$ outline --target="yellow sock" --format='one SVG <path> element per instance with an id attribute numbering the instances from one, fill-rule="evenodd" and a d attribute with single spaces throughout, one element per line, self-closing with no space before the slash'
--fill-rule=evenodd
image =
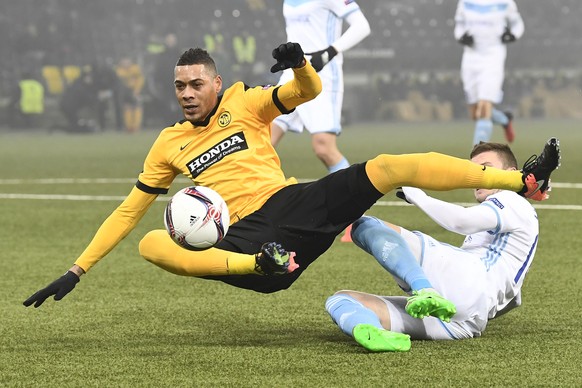
<path id="1" fill-rule="evenodd" d="M 482 166 L 471 161 L 433 152 L 427 153 L 396 155 L 382 154 L 366 163 L 366 172 L 371 182 L 378 191 L 385 194 L 398 187 L 409 186 L 432 190 L 443 191 L 464 188 L 471 188 L 504 189 L 514 191 L 518 191 L 523 188 L 522 173 L 518 171 L 511 171 Z"/>
<path id="2" fill-rule="evenodd" d="M 203 251 L 190 251 L 180 247 L 173 241 L 165 230 L 152 230 L 140 241 L 139 248 L 140 254 L 147 260 L 165 270 L 178 275 L 187 276 L 227 275 L 244 274 L 257 274 L 254 269 L 255 267 L 255 259 L 254 255 L 244 254 L 226 251 L 215 248 L 211 248 Z"/>

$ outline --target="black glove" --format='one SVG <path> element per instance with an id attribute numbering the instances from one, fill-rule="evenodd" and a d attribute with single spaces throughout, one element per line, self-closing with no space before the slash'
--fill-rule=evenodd
<path id="1" fill-rule="evenodd" d="M 68 272 L 44 288 L 35 293 L 23 302 L 24 306 L 28 307 L 34 303 L 34 307 L 37 308 L 49 297 L 53 294 L 56 301 L 60 300 L 67 294 L 74 289 L 79 280 L 79 276 L 69 270 Z"/>
<path id="2" fill-rule="evenodd" d="M 284 44 L 279 45 L 272 53 L 273 58 L 277 60 L 277 63 L 271 67 L 270 71 L 273 73 L 290 68 L 297 67 L 303 63 L 304 57 L 304 53 L 300 45 L 296 43 L 289 42 Z"/>
<path id="3" fill-rule="evenodd" d="M 463 45 L 470 47 L 472 47 L 474 43 L 474 39 L 472 35 L 471 35 L 467 32 L 465 32 L 461 37 L 459 40 L 459 44 L 460 43 Z"/>
<path id="4" fill-rule="evenodd" d="M 329 47 L 323 50 L 311 53 L 307 53 L 306 55 L 311 56 L 310 62 L 311 64 L 317 72 L 321 71 L 323 67 L 331 61 L 338 53 L 334 47 L 330 45 Z"/>
<path id="5" fill-rule="evenodd" d="M 259 253 L 255 255 L 255 271 L 265 275 L 283 275 L 292 272 L 300 266 L 294 262 L 295 253 L 286 251 L 280 244 L 273 242 L 263 244 Z"/>
<path id="6" fill-rule="evenodd" d="M 410 204 L 412 203 L 407 199 L 407 198 L 402 188 L 398 188 L 398 190 L 396 192 L 396 196 L 401 199 L 405 201 Z"/>
<path id="7" fill-rule="evenodd" d="M 515 35 L 513 35 L 509 28 L 510 27 L 506 27 L 504 32 L 501 37 L 501 39 L 502 43 L 507 44 L 516 41 L 516 39 Z"/>

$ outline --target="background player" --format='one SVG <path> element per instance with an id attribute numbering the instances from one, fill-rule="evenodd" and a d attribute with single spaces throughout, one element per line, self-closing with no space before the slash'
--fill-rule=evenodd
<path id="1" fill-rule="evenodd" d="M 537 214 L 529 202 L 513 192 L 502 190 L 475 189 L 475 197 L 479 205 L 467 208 L 432 198 L 419 189 L 404 187 L 399 196 L 418 207 L 445 229 L 467 236 L 460 249 L 438 241 L 420 231 L 411 232 L 401 227 L 370 217 L 364 217 L 353 223 L 352 238 L 357 245 L 375 257 L 379 263 L 393 275 L 402 289 L 413 293 L 413 297 L 381 296 L 352 291 L 340 291 L 326 301 L 326 309 L 343 332 L 351 336 L 366 349 L 373 351 L 407 351 L 410 347 L 410 339 L 438 340 L 471 338 L 481 335 L 488 321 L 521 304 L 521 289 L 525 276 L 531 265 L 537 248 L 539 230 Z M 479 143 L 471 153 L 471 160 L 478 165 L 516 171 L 517 163 L 514 155 L 507 145 L 495 143 Z M 558 141 L 553 138 L 548 143 L 541 157 L 559 160 Z M 431 295 L 419 300 L 422 295 Z"/>
<path id="2" fill-rule="evenodd" d="M 518 39 L 524 34 L 524 24 L 514 0 L 459 0 L 456 10 L 454 36 L 464 47 L 461 66 L 461 74 L 466 100 L 469 105 L 469 115 L 475 122 L 473 145 L 477 144 L 481 141 L 490 141 L 493 129 L 493 122 L 503 126 L 507 141 L 511 143 L 514 139 L 515 135 L 512 125 L 512 114 L 495 109 L 493 105 L 501 102 L 503 97 L 502 87 L 505 73 L 504 69 L 507 52 L 506 44 Z"/>
<path id="3" fill-rule="evenodd" d="M 349 166 L 349 162 L 338 149 L 336 137 L 341 133 L 341 118 L 344 86 L 343 81 L 343 53 L 357 44 L 370 34 L 369 23 L 355 1 L 324 0 L 309 0 L 300 2 L 285 0 L 283 6 L 283 13 L 286 25 L 287 40 L 300 43 L 311 63 L 322 79 L 323 90 L 317 98 L 296 108 L 294 112 L 277 117 L 272 124 L 272 144 L 276 146 L 286 131 L 302 132 L 305 127 L 312 135 L 312 147 L 316 155 L 324 164 L 330 173 Z M 293 76 L 291 71 L 287 70 L 282 75 L 279 85 L 289 81 Z M 349 26 L 342 35 L 342 26 L 344 19 Z"/>

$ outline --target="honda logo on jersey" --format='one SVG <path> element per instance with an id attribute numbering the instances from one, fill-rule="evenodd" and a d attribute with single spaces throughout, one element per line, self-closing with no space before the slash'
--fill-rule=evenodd
<path id="1" fill-rule="evenodd" d="M 187 163 L 187 167 L 193 178 L 195 178 L 208 168 L 222 159 L 227 155 L 244 150 L 249 148 L 243 132 L 241 131 L 224 139 Z"/>

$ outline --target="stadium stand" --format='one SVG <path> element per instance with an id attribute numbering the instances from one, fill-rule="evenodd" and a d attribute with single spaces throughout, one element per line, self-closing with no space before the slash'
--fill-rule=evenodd
<path id="1" fill-rule="evenodd" d="M 180 48 L 208 45 L 208 35 L 221 35 L 222 47 L 216 54 L 219 70 L 225 74 L 226 82 L 242 79 L 248 84 L 275 83 L 278 77 L 269 73 L 270 50 L 285 39 L 280 3 L 261 0 L 220 0 L 194 2 L 190 0 L 105 0 L 86 2 L 75 0 L 45 0 L 41 8 L 31 1 L 7 2 L 0 16 L 0 33 L 8 44 L 0 45 L 0 112 L 5 115 L 15 79 L 20 79 L 22 72 L 32 74 L 45 85 L 47 100 L 58 98 L 66 87 L 78 77 L 82 68 L 95 63 L 113 64 L 128 55 L 137 60 L 147 77 L 151 76 L 155 56 L 163 49 L 163 37 L 169 32 L 176 34 Z M 351 118 L 446 120 L 466 116 L 458 78 L 461 48 L 453 39 L 455 0 L 409 0 L 391 1 L 373 0 L 359 3 L 371 23 L 372 35 L 356 48 L 347 52 L 344 66 L 346 77 L 346 104 Z M 580 56 L 582 49 L 582 8 L 577 0 L 548 0 L 541 2 L 521 2 L 519 6 L 526 25 L 525 37 L 512 47 L 508 56 L 505 103 L 515 109 L 520 117 L 581 115 L 571 104 L 572 98 L 582 83 Z M 145 110 L 145 125 L 157 125 L 154 111 Z M 244 49 L 253 61 L 240 60 Z M 145 103 L 151 82 L 146 82 Z M 47 109 L 56 104 L 47 101 Z"/>

